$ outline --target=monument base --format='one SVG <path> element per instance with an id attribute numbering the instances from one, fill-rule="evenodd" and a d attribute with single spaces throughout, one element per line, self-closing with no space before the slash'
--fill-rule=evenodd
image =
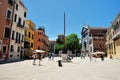
<path id="1" fill-rule="evenodd" d="M 71 62 L 71 60 L 69 60 L 68 55 L 69 54 L 64 53 L 62 55 L 61 53 L 62 62 Z"/>

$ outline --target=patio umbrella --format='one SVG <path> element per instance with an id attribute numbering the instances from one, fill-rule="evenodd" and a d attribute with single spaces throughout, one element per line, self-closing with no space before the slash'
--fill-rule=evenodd
<path id="1" fill-rule="evenodd" d="M 105 54 L 105 52 L 94 52 L 94 54 Z"/>
<path id="2" fill-rule="evenodd" d="M 45 53 L 45 51 L 43 50 L 34 50 L 33 53 Z"/>

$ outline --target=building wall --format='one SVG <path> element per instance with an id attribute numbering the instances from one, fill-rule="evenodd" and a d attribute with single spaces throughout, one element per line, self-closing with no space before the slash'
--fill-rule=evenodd
<path id="1" fill-rule="evenodd" d="M 9 38 L 4 37 L 5 35 L 5 29 L 6 27 L 10 29 L 11 27 L 12 20 L 13 8 L 14 4 L 12 1 L 12 4 L 9 4 L 8 1 L 10 0 L 0 0 L 0 60 L 1 60 L 5 59 L 3 58 L 8 59 L 9 50 L 8 52 L 9 48 Z M 8 20 L 7 15 L 8 10 L 12 11 L 11 12 L 10 18 Z M 4 49 L 5 46 L 6 48 L 5 53 L 2 52 L 4 52 L 3 48 Z"/>
<path id="2" fill-rule="evenodd" d="M 56 41 L 50 41 L 49 44 L 49 48 L 50 52 L 54 52 Z"/>
<path id="3" fill-rule="evenodd" d="M 112 22 L 112 26 L 111 26 L 114 30 L 114 34 L 112 38 L 114 40 L 115 44 L 116 54 L 116 58 L 120 58 L 120 12 L 116 17 L 114 21 Z"/>
<path id="4" fill-rule="evenodd" d="M 93 43 L 94 49 L 93 47 L 94 52 L 100 51 L 105 52 L 106 52 L 106 48 L 105 41 L 106 43 L 105 38 L 106 37 L 94 37 L 93 39 Z"/>
<path id="5" fill-rule="evenodd" d="M 43 30 L 35 30 L 34 35 L 34 50 L 38 49 L 46 51 L 47 54 L 49 50 L 49 42 L 48 38 Z"/>
<path id="6" fill-rule="evenodd" d="M 30 49 L 33 50 L 34 50 L 34 37 L 35 25 L 32 21 L 28 20 L 25 22 L 29 25 L 29 29 L 30 35 L 31 33 L 29 40 L 30 38 L 30 46 L 31 46 L 31 43 L 33 43 L 33 47 L 30 47 Z"/>
<path id="7" fill-rule="evenodd" d="M 89 31 L 88 26 L 84 26 L 81 33 L 82 37 L 81 44 L 82 42 L 82 50 L 81 48 L 82 52 L 82 53 L 86 53 L 90 52 L 90 47 L 89 40 L 90 42 L 89 38 L 90 36 L 89 35 Z"/>
<path id="8" fill-rule="evenodd" d="M 45 35 L 44 37 L 45 39 L 44 44 L 46 53 L 50 52 L 49 51 L 49 41 L 48 36 Z"/>
<path id="9" fill-rule="evenodd" d="M 120 58 L 120 38 L 115 41 L 116 47 L 116 58 Z"/>
<path id="10" fill-rule="evenodd" d="M 10 50 L 9 48 L 10 53 L 9 56 L 9 60 L 14 60 L 23 59 L 24 53 L 24 48 L 23 50 L 24 46 L 24 38 L 25 24 L 26 18 L 25 13 L 27 13 L 27 10 L 23 4 L 20 0 L 16 0 L 15 3 L 14 14 L 13 19 L 13 23 L 11 31 L 10 46 Z M 13 33 L 14 30 L 14 36 L 12 35 Z M 20 19 L 21 17 L 21 23 L 20 21 L 19 17 Z M 11 38 L 14 37 L 14 39 Z M 18 16 L 15 16 L 16 15 Z"/>
<path id="11" fill-rule="evenodd" d="M 106 36 L 107 28 L 89 28 L 90 32 L 89 34 L 92 35 L 93 41 L 93 52 L 100 51 L 107 53 L 106 52 L 106 44 L 105 46 L 106 40 Z"/>
<path id="12" fill-rule="evenodd" d="M 106 42 L 107 49 L 107 53 L 109 57 L 112 55 L 114 59 L 116 56 L 116 54 L 115 43 L 112 38 L 114 33 L 114 31 L 112 27 L 111 27 L 107 30 L 106 37 L 107 41 Z"/>
<path id="13" fill-rule="evenodd" d="M 43 39 L 44 41 L 43 37 L 43 33 L 45 33 L 41 30 L 35 30 L 34 36 L 35 34 L 34 38 L 35 36 L 34 41 L 35 44 L 34 45 L 34 50 L 37 49 L 43 49 L 44 45 L 43 44 Z M 39 48 L 39 46 L 40 46 L 40 47 Z"/>
<path id="14" fill-rule="evenodd" d="M 88 54 L 86 53 L 92 53 L 97 51 L 101 51 L 106 52 L 106 45 L 105 44 L 106 40 L 106 36 L 105 36 L 107 29 L 105 28 L 106 29 L 102 28 L 99 28 L 91 27 L 88 25 L 89 26 L 84 26 L 81 33 L 82 37 L 82 53 Z M 85 46 L 86 44 L 86 48 L 85 50 Z"/>
<path id="15" fill-rule="evenodd" d="M 29 43 L 29 45 L 25 43 L 24 42 L 24 47 L 25 53 L 24 51 L 26 58 L 29 58 L 30 54 L 31 56 L 34 49 L 34 36 L 35 24 L 30 20 L 26 20 L 25 33 L 25 42 Z M 28 45 L 28 49 L 27 47 Z"/>

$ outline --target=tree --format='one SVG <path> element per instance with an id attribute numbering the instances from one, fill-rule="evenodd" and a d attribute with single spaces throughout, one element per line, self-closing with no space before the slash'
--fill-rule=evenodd
<path id="1" fill-rule="evenodd" d="M 57 54 L 59 50 L 63 50 L 64 46 L 63 44 L 63 40 L 61 39 L 62 40 L 58 39 L 57 39 L 55 47 L 55 53 Z"/>
<path id="2" fill-rule="evenodd" d="M 73 52 L 73 53 L 80 52 L 82 46 L 80 42 L 79 44 L 80 40 L 80 38 L 77 38 L 79 37 L 75 34 L 73 33 L 69 35 L 66 37 L 65 46 L 66 44 L 65 49 L 68 50 L 69 50 Z M 59 50 L 63 50 L 64 48 L 64 46 L 63 41 L 65 40 L 61 39 L 62 40 L 58 39 L 57 39 L 55 47 L 55 53 L 58 53 Z"/>
<path id="3" fill-rule="evenodd" d="M 70 35 L 66 37 L 66 46 L 67 50 L 69 50 L 73 52 L 73 53 L 80 52 L 81 48 L 81 44 L 79 42 L 80 40 L 76 34 L 73 33 L 71 34 Z"/>

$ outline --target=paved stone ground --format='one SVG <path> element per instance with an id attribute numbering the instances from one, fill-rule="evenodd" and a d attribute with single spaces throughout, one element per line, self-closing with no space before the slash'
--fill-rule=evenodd
<path id="1" fill-rule="evenodd" d="M 56 57 L 54 61 L 48 61 L 48 58 L 43 59 L 41 63 L 42 66 L 38 66 L 38 62 L 37 60 L 37 65 L 32 65 L 33 60 L 27 60 L 19 62 L 3 64 L 0 64 L 0 80 L 120 80 L 120 60 L 114 59 L 115 60 L 111 60 L 107 58 L 105 58 L 105 61 L 101 61 L 100 59 L 97 59 L 97 61 L 93 60 L 94 61 L 90 62 L 89 59 L 90 58 L 82 59 L 79 57 L 73 59 L 71 63 L 63 63 L 63 67 L 58 67 L 58 62 L 56 61 L 60 58 Z"/>

